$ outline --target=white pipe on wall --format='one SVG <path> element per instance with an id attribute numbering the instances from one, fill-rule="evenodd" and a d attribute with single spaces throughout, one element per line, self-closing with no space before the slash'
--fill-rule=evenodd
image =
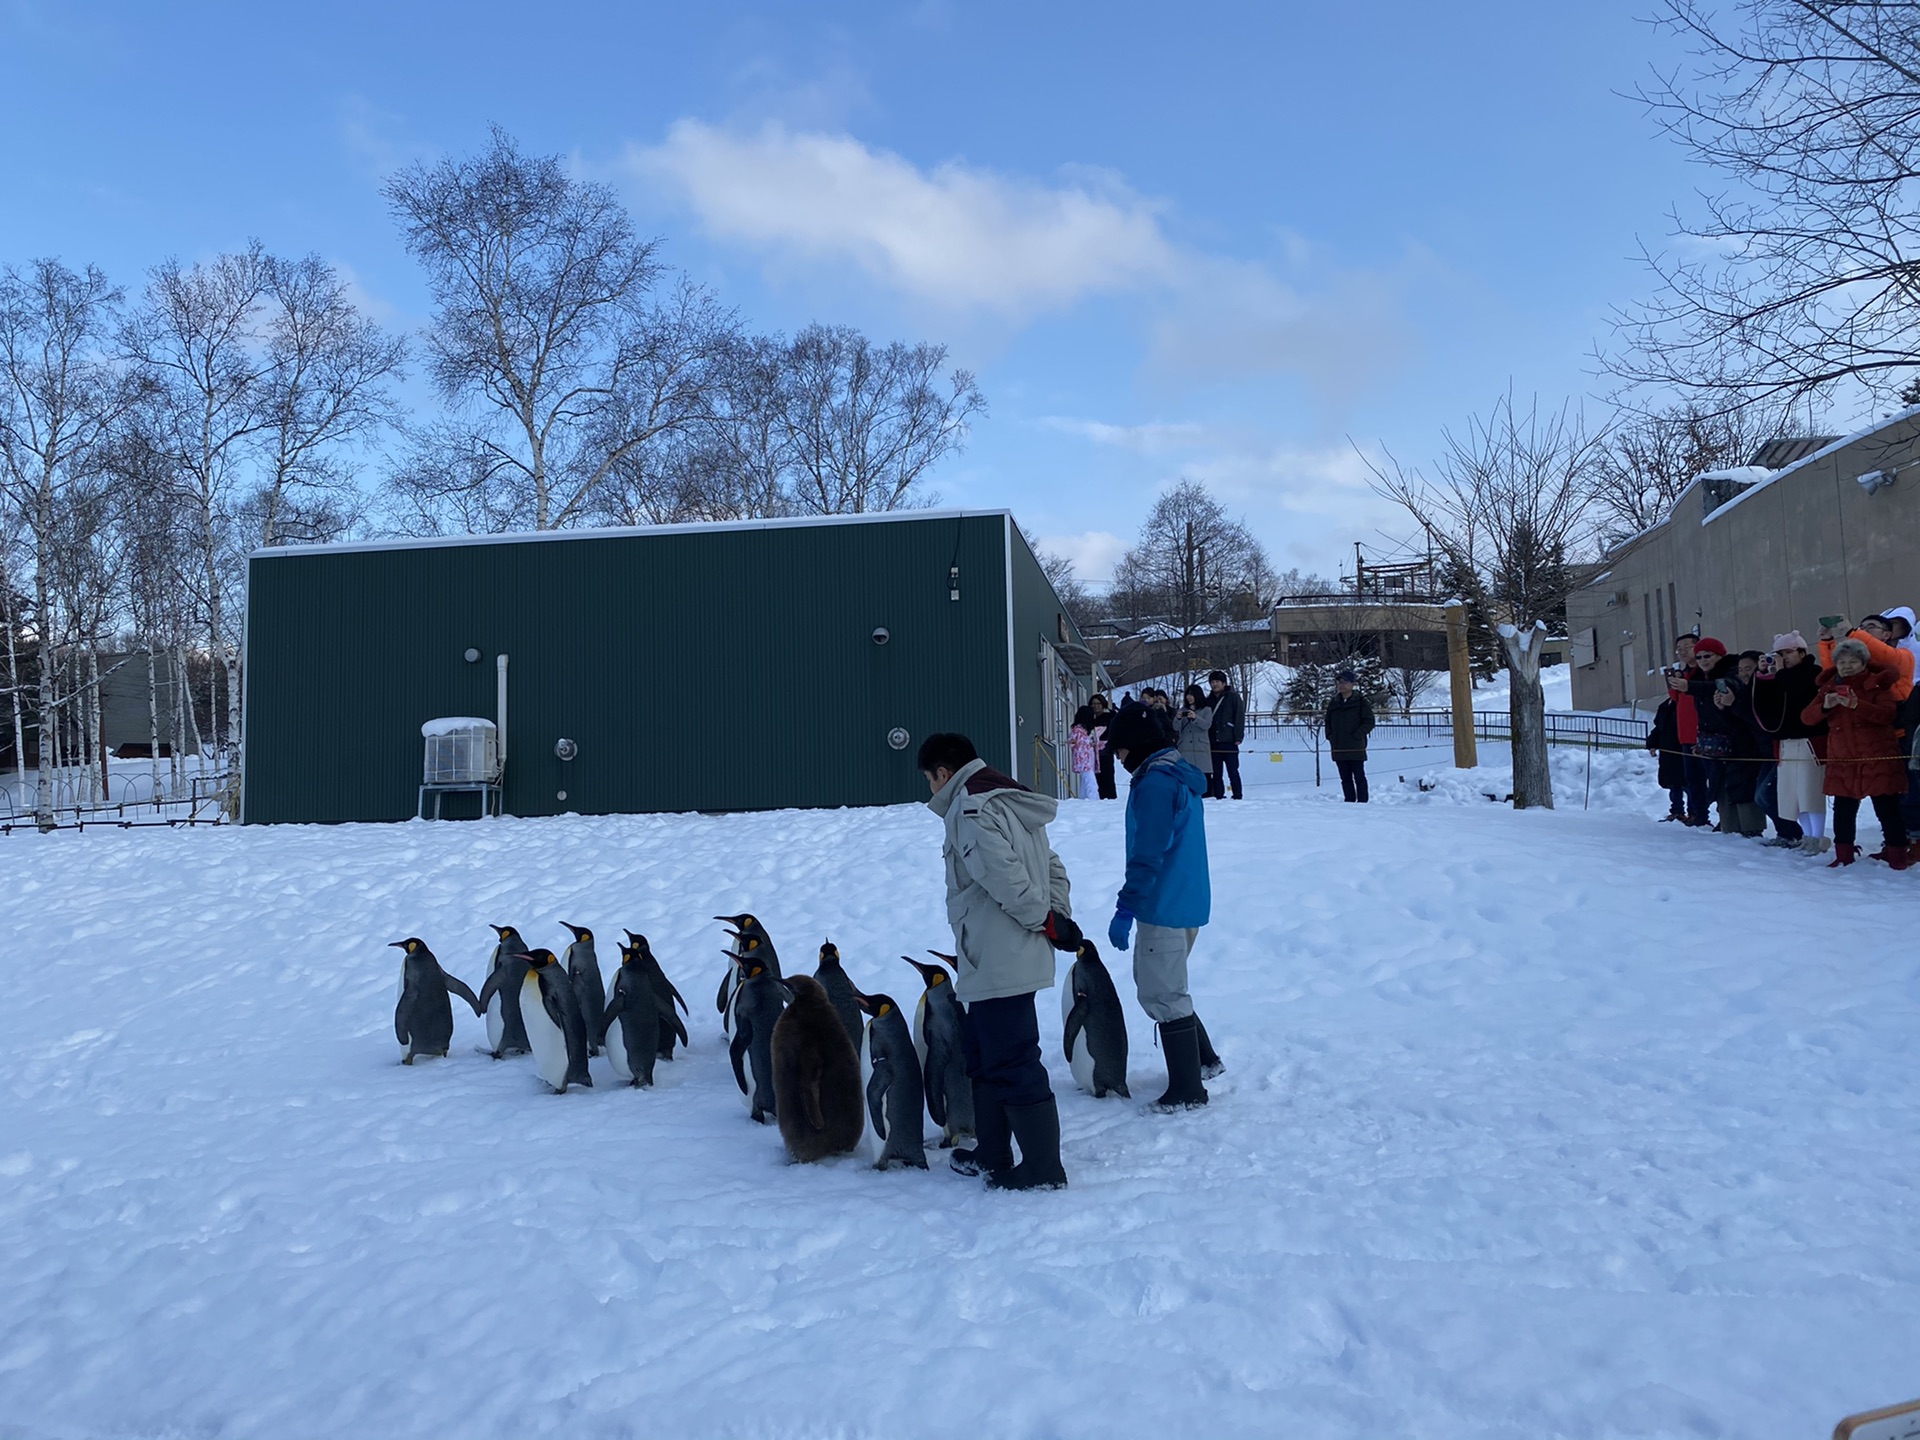
<path id="1" fill-rule="evenodd" d="M 501 654 L 496 657 L 497 672 L 496 715 L 498 758 L 503 767 L 507 757 L 508 747 L 507 715 L 508 671 L 509 656 Z"/>

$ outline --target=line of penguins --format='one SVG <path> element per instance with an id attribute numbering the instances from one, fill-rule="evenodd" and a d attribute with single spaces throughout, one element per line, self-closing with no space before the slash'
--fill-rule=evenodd
<path id="1" fill-rule="evenodd" d="M 784 976 L 773 939 L 755 914 L 713 917 L 727 927 L 726 963 L 715 999 L 737 1085 L 754 1122 L 776 1123 L 792 1160 L 806 1163 L 856 1150 L 869 1120 L 881 1147 L 875 1168 L 928 1167 L 922 1112 L 941 1130 L 940 1149 L 974 1137 L 974 1114 L 961 1040 L 962 1007 L 952 990 L 952 956 L 931 950 L 931 963 L 901 956 L 918 974 L 922 989 L 910 1024 L 891 995 L 862 992 L 851 980 L 831 939 L 821 945 L 813 975 Z M 405 953 L 394 1025 L 404 1064 L 449 1053 L 453 1034 L 452 996 L 457 995 L 485 1020 L 492 1058 L 531 1055 L 541 1079 L 556 1093 L 593 1084 L 587 1060 L 603 1053 L 620 1081 L 641 1089 L 654 1085 L 655 1065 L 689 1044 L 686 1003 L 641 934 L 627 930 L 611 992 L 605 986 L 592 929 L 562 922 L 574 938 L 563 956 L 527 946 L 516 927 L 498 925 L 489 972 L 479 994 L 445 968 L 418 936 L 390 943 Z M 1082 940 L 1062 993 L 1063 1049 L 1077 1084 L 1095 1097 L 1126 1096 L 1127 1032 L 1118 992 L 1093 942 Z"/>

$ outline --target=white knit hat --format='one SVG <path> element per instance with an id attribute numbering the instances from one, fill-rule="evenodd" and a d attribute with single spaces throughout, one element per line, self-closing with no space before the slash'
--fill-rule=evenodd
<path id="1" fill-rule="evenodd" d="M 1804 638 L 1797 629 L 1783 634 L 1778 634 L 1774 637 L 1772 647 L 1775 652 L 1788 649 L 1796 649 L 1804 651 L 1810 648 Z"/>

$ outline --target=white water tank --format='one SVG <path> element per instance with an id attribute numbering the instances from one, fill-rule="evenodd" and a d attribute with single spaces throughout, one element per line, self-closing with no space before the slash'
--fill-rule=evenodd
<path id="1" fill-rule="evenodd" d="M 424 744 L 423 785 L 491 783 L 499 778 L 500 768 L 497 726 L 494 721 L 475 717 L 447 717 L 427 721 L 421 728 Z"/>

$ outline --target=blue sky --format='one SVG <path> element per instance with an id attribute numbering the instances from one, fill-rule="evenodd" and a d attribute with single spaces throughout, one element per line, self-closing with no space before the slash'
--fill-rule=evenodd
<path id="1" fill-rule="evenodd" d="M 423 289 L 377 193 L 393 165 L 479 147 L 491 122 L 615 185 L 667 255 L 764 330 L 847 320 L 882 338 L 943 339 L 978 376 L 992 412 L 933 482 L 947 503 L 1005 507 L 1100 579 L 1164 483 L 1197 475 L 1247 518 L 1279 564 L 1334 570 L 1358 541 L 1405 535 L 1405 520 L 1369 493 L 1354 444 L 1422 461 L 1453 425 L 1508 387 L 1600 405 L 1589 350 L 1608 334 L 1608 310 L 1645 292 L 1638 242 L 1665 243 L 1669 210 L 1703 180 L 1623 92 L 1675 55 L 1637 0 L 1197 6 L 1118 4 L 727 5 L 98 4 L 0 0 L 0 135 L 8 161 L 0 198 L 0 262 L 48 254 L 97 263 L 132 288 L 158 257 L 204 258 L 256 236 L 275 252 L 317 252 L 348 272 L 374 314 L 401 329 L 423 322 Z"/>

